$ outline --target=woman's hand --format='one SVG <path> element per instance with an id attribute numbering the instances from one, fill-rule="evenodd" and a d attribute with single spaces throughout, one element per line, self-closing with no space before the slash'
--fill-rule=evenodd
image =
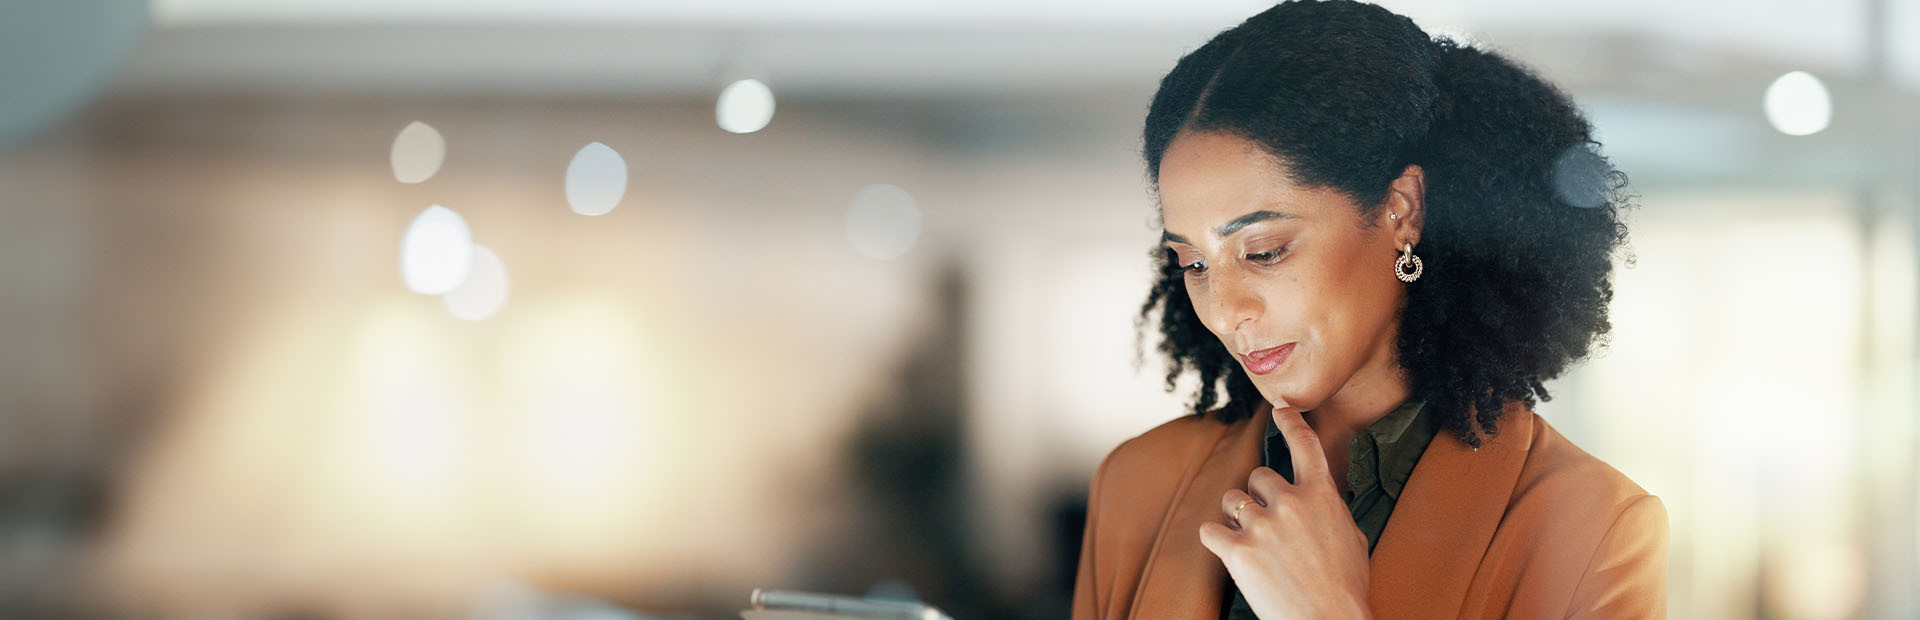
<path id="1" fill-rule="evenodd" d="M 1256 467 L 1248 479 L 1248 492 L 1233 488 L 1223 496 L 1224 520 L 1204 523 L 1199 532 L 1203 545 L 1220 558 L 1253 611 L 1263 620 L 1298 618 L 1371 618 L 1367 605 L 1369 574 L 1367 542 L 1339 494 L 1318 438 L 1295 407 L 1275 407 L 1273 416 L 1289 447 L 1295 482 L 1290 483 L 1271 467 Z M 1228 526 L 1239 507 L 1237 528 Z"/>

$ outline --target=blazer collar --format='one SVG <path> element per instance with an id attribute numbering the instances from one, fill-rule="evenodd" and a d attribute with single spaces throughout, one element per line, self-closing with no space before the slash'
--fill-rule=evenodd
<path id="1" fill-rule="evenodd" d="M 1498 435 L 1482 435 L 1482 445 L 1477 451 L 1444 429 L 1436 435 L 1416 465 L 1371 556 L 1369 606 L 1378 617 L 1457 617 L 1472 577 L 1507 506 L 1531 442 L 1533 414 L 1517 401 L 1507 403 Z M 1243 488 L 1250 472 L 1259 465 L 1269 407 L 1262 407 L 1252 416 L 1221 427 L 1209 453 L 1175 490 L 1172 508 L 1164 515 L 1130 607 L 1133 617 L 1208 620 L 1220 618 L 1228 575 L 1222 563 L 1199 542 L 1198 529 L 1203 522 L 1222 519 L 1219 500 L 1229 488 Z"/>

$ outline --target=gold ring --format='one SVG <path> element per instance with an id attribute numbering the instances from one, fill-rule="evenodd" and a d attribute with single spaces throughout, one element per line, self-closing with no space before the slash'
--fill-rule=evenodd
<path id="1" fill-rule="evenodd" d="M 1236 524 L 1240 524 L 1239 514 L 1246 504 L 1254 502 L 1253 498 L 1248 498 L 1237 505 L 1232 514 L 1232 516 Z"/>

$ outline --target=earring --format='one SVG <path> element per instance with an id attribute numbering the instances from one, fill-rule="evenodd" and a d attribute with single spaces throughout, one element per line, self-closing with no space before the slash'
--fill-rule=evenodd
<path id="1" fill-rule="evenodd" d="M 1396 220 L 1399 218 L 1398 217 L 1397 213 L 1389 213 L 1389 219 L 1392 220 Z"/>
<path id="2" fill-rule="evenodd" d="M 1410 283 L 1417 279 L 1422 273 L 1423 269 L 1421 259 L 1412 254 L 1410 243 L 1403 245 L 1403 254 L 1395 261 L 1395 275 L 1400 281 Z M 1409 264 L 1412 269 L 1409 271 Z"/>

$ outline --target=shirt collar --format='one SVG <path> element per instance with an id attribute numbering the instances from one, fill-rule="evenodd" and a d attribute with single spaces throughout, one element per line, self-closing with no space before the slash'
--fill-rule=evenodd
<path id="1" fill-rule="evenodd" d="M 1423 398 L 1415 396 L 1409 398 L 1353 438 L 1349 446 L 1348 485 L 1352 491 L 1343 498 L 1347 500 L 1376 486 L 1397 500 L 1409 477 L 1413 468 L 1435 433 L 1426 420 Z M 1287 474 L 1287 480 L 1292 480 L 1291 465 L 1283 436 L 1268 414 L 1262 459 L 1266 465 Z"/>

